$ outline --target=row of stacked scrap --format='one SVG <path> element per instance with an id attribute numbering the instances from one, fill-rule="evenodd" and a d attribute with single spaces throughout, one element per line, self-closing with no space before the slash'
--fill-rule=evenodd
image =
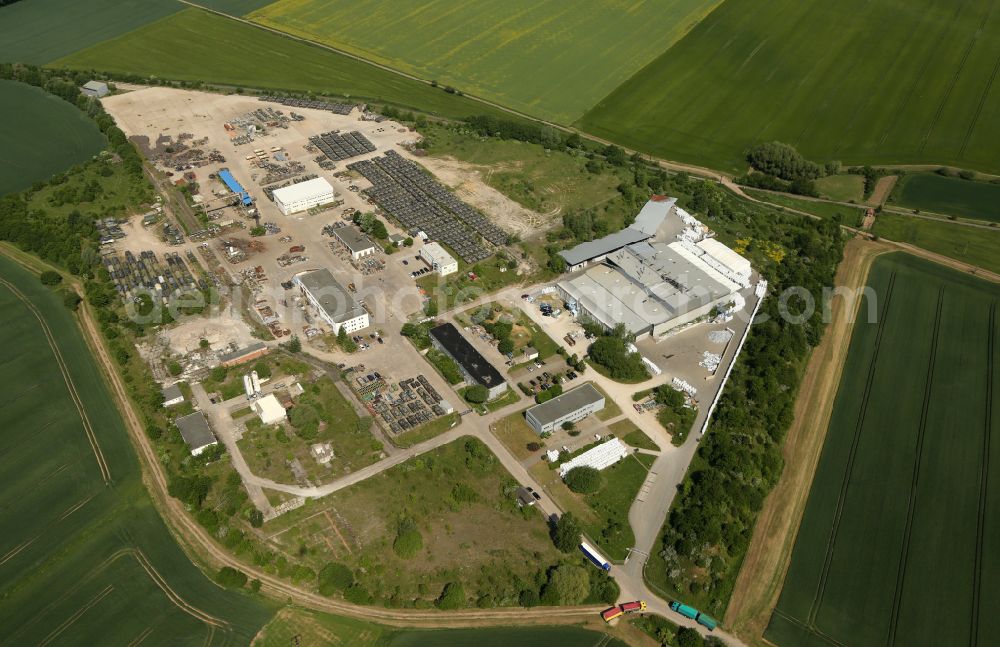
<path id="1" fill-rule="evenodd" d="M 478 214 L 474 214 L 486 225 L 481 232 L 473 225 L 468 225 L 463 217 L 465 210 L 456 211 L 459 204 L 473 214 L 471 208 L 455 198 L 442 186 L 415 164 L 403 158 L 393 151 L 388 151 L 385 156 L 351 164 L 347 168 L 357 171 L 372 183 L 372 188 L 364 190 L 379 206 L 396 219 L 404 228 L 422 230 L 430 237 L 449 246 L 466 262 L 473 263 L 488 257 L 491 253 L 476 240 L 474 233 L 478 233 L 494 244 L 507 243 L 507 236 Z M 484 234 L 489 227 L 489 238 Z"/>
<path id="2" fill-rule="evenodd" d="M 328 132 L 310 137 L 309 141 L 316 146 L 332 161 L 339 161 L 376 151 L 375 145 L 358 131 L 353 131 L 343 134 Z"/>
<path id="3" fill-rule="evenodd" d="M 259 100 L 277 103 L 288 106 L 293 107 L 323 110 L 343 115 L 348 115 L 357 106 L 353 104 L 330 102 L 302 99 L 284 96 L 268 96 L 261 96 Z"/>
<path id="4" fill-rule="evenodd" d="M 399 383 L 400 391 L 397 395 L 386 394 L 377 396 L 372 407 L 384 420 L 395 435 L 421 425 L 445 414 L 445 410 L 441 406 L 442 398 L 422 374 L 417 377 L 404 380 Z"/>
<path id="5" fill-rule="evenodd" d="M 104 261 L 105 267 L 124 301 L 134 300 L 139 294 L 152 292 L 160 295 L 164 299 L 184 293 L 207 288 L 207 284 L 203 279 L 200 283 L 194 277 L 181 257 L 176 253 L 169 253 L 164 256 L 165 263 L 161 263 L 153 251 L 142 251 L 137 258 L 131 251 L 126 251 L 123 259 L 116 254 L 106 255 Z"/>

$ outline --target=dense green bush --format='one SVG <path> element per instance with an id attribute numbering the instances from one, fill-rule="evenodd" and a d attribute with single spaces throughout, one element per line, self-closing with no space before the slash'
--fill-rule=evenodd
<path id="1" fill-rule="evenodd" d="M 241 571 L 227 566 L 220 569 L 216 574 L 215 579 L 221 586 L 228 588 L 243 588 L 247 582 L 247 575 Z"/>
<path id="2" fill-rule="evenodd" d="M 400 521 L 398 525 L 396 538 L 393 543 L 393 550 L 399 556 L 405 559 L 409 559 L 417 555 L 423 547 L 422 536 L 412 519 L 407 518 Z"/>
<path id="3" fill-rule="evenodd" d="M 441 594 L 435 602 L 435 604 L 439 609 L 446 610 L 450 610 L 462 608 L 466 606 L 466 597 L 464 589 L 461 583 L 449 582 L 443 589 Z"/>
<path id="4" fill-rule="evenodd" d="M 326 596 L 330 596 L 337 592 L 344 592 L 354 584 L 354 575 L 350 568 L 340 563 L 331 562 L 322 568 L 317 576 L 318 582 L 318 589 L 321 594 Z"/>
<path id="5" fill-rule="evenodd" d="M 565 483 L 569 489 L 575 492 L 583 494 L 588 494 L 596 492 L 600 489 L 602 482 L 601 474 L 597 469 L 587 466 L 580 466 L 574 468 L 567 473 L 564 479 Z"/>
<path id="6" fill-rule="evenodd" d="M 570 553 L 576 551 L 579 545 L 582 532 L 580 524 L 571 512 L 565 512 L 551 527 L 551 535 L 554 545 L 561 551 L 565 553 Z"/>
<path id="7" fill-rule="evenodd" d="M 747 160 L 753 168 L 763 173 L 789 181 L 801 179 L 814 180 L 822 176 L 823 170 L 819 165 L 806 159 L 792 146 L 775 141 L 758 144 L 747 151 Z"/>

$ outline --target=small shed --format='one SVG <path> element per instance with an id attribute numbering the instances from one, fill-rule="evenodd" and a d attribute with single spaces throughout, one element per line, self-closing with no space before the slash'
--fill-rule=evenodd
<path id="1" fill-rule="evenodd" d="M 169 407 L 182 403 L 185 399 L 178 384 L 173 384 L 162 389 L 163 399 L 163 407 Z"/>
<path id="2" fill-rule="evenodd" d="M 82 91 L 84 95 L 96 98 L 101 98 L 109 94 L 109 89 L 106 83 L 94 80 L 91 80 L 82 86 Z"/>
<path id="3" fill-rule="evenodd" d="M 535 505 L 535 499 L 529 490 L 521 486 L 516 492 L 516 497 L 519 507 L 529 507 Z"/>

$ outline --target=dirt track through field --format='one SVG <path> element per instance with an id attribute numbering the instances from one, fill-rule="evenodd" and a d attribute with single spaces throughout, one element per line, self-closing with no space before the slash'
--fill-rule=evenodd
<path id="1" fill-rule="evenodd" d="M 850 303 L 840 297 L 832 305 L 832 318 L 823 340 L 814 350 L 805 371 L 796 403 L 794 420 L 788 432 L 783 451 L 785 466 L 778 484 L 765 501 L 725 616 L 725 621 L 737 636 L 752 644 L 764 644 L 762 636 L 777 602 L 822 448 L 853 329 L 853 320 L 860 305 L 860 300 Z M 848 242 L 835 279 L 835 286 L 855 290 L 864 286 L 872 263 L 881 254 L 893 251 L 891 246 L 857 238 Z"/>

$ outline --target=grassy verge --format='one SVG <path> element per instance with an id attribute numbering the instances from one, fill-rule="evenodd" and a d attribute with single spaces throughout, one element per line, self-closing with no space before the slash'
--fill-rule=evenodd
<path id="1" fill-rule="evenodd" d="M 392 443 L 396 446 L 402 448 L 408 448 L 419 443 L 434 438 L 450 429 L 460 422 L 461 418 L 460 413 L 454 412 L 440 417 L 425 424 L 416 429 L 410 430 L 391 438 Z"/>
<path id="2" fill-rule="evenodd" d="M 627 444 L 632 447 L 655 451 L 659 451 L 660 447 L 647 435 L 633 423 L 627 420 L 623 420 L 608 427 L 617 437 L 622 439 Z"/>
<path id="3" fill-rule="evenodd" d="M 860 206 L 856 207 L 843 205 L 820 201 L 797 198 L 782 194 L 777 194 L 751 189 L 744 189 L 747 194 L 757 199 L 780 207 L 793 209 L 827 219 L 840 218 L 843 224 L 854 227 L 860 226 L 864 213 L 864 208 Z"/>
<path id="4" fill-rule="evenodd" d="M 592 382 L 591 383 L 605 398 L 605 405 L 603 409 L 595 414 L 598 419 L 605 422 L 622 415 L 622 411 L 618 404 L 598 385 Z"/>
<path id="5" fill-rule="evenodd" d="M 628 520 L 628 512 L 648 473 L 649 468 L 655 458 L 649 455 L 633 454 L 614 465 L 601 471 L 603 485 L 596 493 L 585 495 L 584 500 L 596 517 L 598 521 L 583 524 L 584 532 L 604 550 L 609 559 L 624 560 L 628 554 L 628 549 L 634 545 L 635 538 Z"/>

